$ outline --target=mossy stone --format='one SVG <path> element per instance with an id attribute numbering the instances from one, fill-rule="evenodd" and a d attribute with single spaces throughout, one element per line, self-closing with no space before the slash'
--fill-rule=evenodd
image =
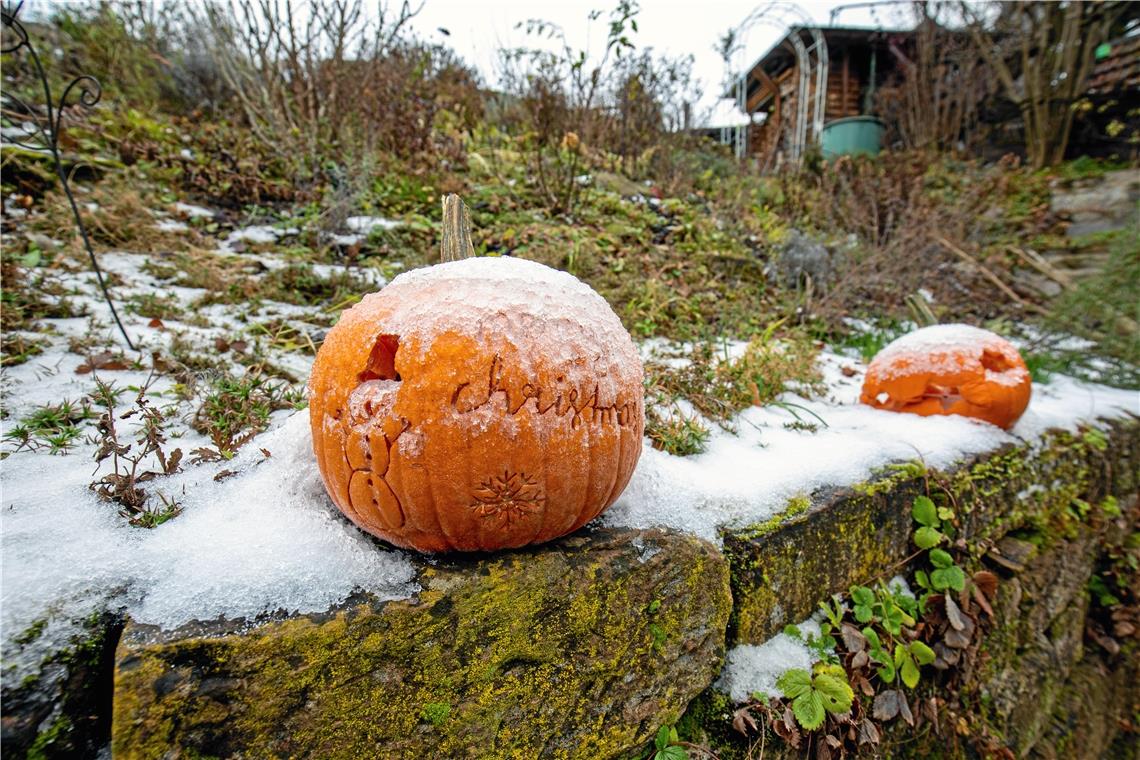
<path id="1" fill-rule="evenodd" d="M 601 530 L 584 532 L 535 549 L 425 565 L 419 577 L 424 590 L 409 600 L 382 603 L 362 597 L 321 615 L 299 615 L 255 625 L 236 622 L 197 624 L 171 632 L 129 623 L 117 650 L 113 739 L 115 758 L 161 758 L 172 750 L 203 755 L 422 758 L 606 758 L 619 756 L 649 740 L 660 725 L 677 720 L 690 700 L 714 679 L 722 660 L 730 601 L 727 564 L 713 546 L 697 539 L 663 531 Z"/>

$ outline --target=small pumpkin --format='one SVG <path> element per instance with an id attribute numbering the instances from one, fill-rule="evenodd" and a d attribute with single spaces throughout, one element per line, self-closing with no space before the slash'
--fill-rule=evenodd
<path id="1" fill-rule="evenodd" d="M 1013 426 L 1027 408 L 1031 393 L 1031 379 L 1024 361 L 1014 345 L 992 332 L 966 325 L 948 324 L 922 328 L 899 338 L 881 350 L 868 365 L 860 401 L 876 408 L 922 415 L 961 415 L 982 420 L 1006 429 Z"/>
<path id="2" fill-rule="evenodd" d="M 325 485 L 333 501 L 359 527 L 393 544 L 429 552 L 491 550 L 543 542 L 578 529 L 615 501 L 628 483 L 641 451 L 644 424 L 643 369 L 633 341 L 603 298 L 574 277 L 533 262 L 510 258 L 466 258 L 403 274 L 344 313 L 319 350 L 309 382 L 314 449 Z"/>

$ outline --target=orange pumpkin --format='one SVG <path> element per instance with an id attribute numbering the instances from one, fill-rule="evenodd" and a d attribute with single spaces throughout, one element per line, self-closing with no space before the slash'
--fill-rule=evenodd
<path id="1" fill-rule="evenodd" d="M 507 258 L 468 258 L 406 273 L 347 311 L 328 334 L 316 358 L 309 383 L 313 445 L 326 488 L 336 505 L 359 527 L 394 544 L 423 551 L 494 550 L 546 541 L 580 528 L 615 501 L 628 482 L 641 451 L 644 424 L 643 369 L 635 346 L 613 311 L 599 295 L 571 275 L 529 261 Z"/>
<path id="2" fill-rule="evenodd" d="M 1031 393 L 1031 379 L 1026 365 L 1015 347 L 995 333 L 965 325 L 952 324 L 927 327 L 901 337 L 884 348 L 871 362 L 867 370 L 860 401 L 877 408 L 923 415 L 960 415 L 980 419 L 1006 429 L 1013 426 L 1028 406 Z"/>

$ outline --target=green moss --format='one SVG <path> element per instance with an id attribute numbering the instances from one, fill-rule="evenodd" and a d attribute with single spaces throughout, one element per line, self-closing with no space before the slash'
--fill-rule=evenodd
<path id="1" fill-rule="evenodd" d="M 832 593 L 872 577 L 901 557 L 909 536 L 909 524 L 895 523 L 884 517 L 887 506 L 882 497 L 869 497 L 851 490 L 812 511 L 809 518 L 788 520 L 781 516 L 773 523 L 725 534 L 725 550 L 730 562 L 734 604 L 729 633 L 730 643 L 760 643 L 779 631 L 785 623 L 806 618 Z M 796 503 L 801 515 L 806 514 L 803 500 Z"/>
<path id="2" fill-rule="evenodd" d="M 426 721 L 437 727 L 443 725 L 449 717 L 451 712 L 451 705 L 447 703 L 433 702 L 424 705 L 420 713 L 421 717 Z"/>
<path id="3" fill-rule="evenodd" d="M 728 615 L 727 569 L 707 544 L 677 537 L 643 563 L 629 547 L 609 548 L 595 556 L 581 548 L 507 554 L 472 563 L 428 568 L 420 577 L 425 589 L 415 600 L 355 605 L 327 618 L 301 618 L 265 625 L 250 632 L 188 638 L 155 645 L 143 631 L 119 652 L 113 744 L 117 757 L 155 757 L 174 744 L 216 754 L 219 742 L 236 741 L 252 755 L 314 754 L 348 758 L 382 745 L 389 757 L 466 756 L 475 750 L 493 757 L 609 757 L 646 739 L 655 726 L 674 720 L 701 683 L 667 676 L 672 666 L 689 655 L 694 627 L 714 636 L 701 644 L 707 680 L 715 676 L 717 631 L 723 631 Z M 645 725 L 600 708 L 600 688 L 644 688 L 653 685 L 638 701 Z M 204 684 L 242 683 L 216 699 Z M 655 600 L 660 604 L 647 624 L 646 611 Z"/>
<path id="4" fill-rule="evenodd" d="M 749 538 L 758 538 L 770 534 L 795 517 L 808 511 L 811 506 L 811 501 L 808 496 L 801 494 L 791 498 L 783 511 L 774 515 L 763 522 L 754 524 L 740 530 L 736 535 Z"/>
<path id="5" fill-rule="evenodd" d="M 36 620 L 12 640 L 20 646 L 25 646 L 33 642 L 41 636 L 48 622 L 46 617 Z"/>
<path id="6" fill-rule="evenodd" d="M 45 760 L 56 755 L 51 750 L 64 742 L 73 730 L 72 721 L 65 715 L 54 720 L 49 728 L 39 733 L 33 743 L 28 750 L 27 756 L 28 760 Z"/>

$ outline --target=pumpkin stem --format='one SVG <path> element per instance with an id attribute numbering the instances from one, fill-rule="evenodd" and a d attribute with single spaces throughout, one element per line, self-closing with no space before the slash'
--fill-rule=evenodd
<path id="1" fill-rule="evenodd" d="M 475 256 L 471 236 L 471 223 L 468 209 L 459 196 L 453 193 L 449 193 L 441 198 L 443 214 L 443 225 L 441 245 L 441 261 L 445 262 L 458 260 Z"/>

